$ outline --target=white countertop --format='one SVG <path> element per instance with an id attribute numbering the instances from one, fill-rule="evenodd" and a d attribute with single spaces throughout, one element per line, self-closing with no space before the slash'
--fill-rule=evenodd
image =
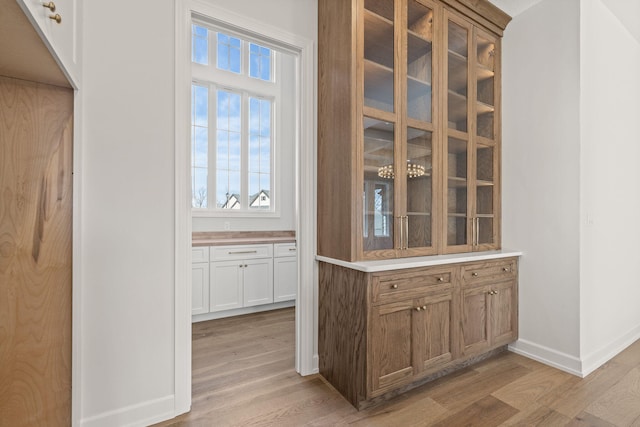
<path id="1" fill-rule="evenodd" d="M 457 263 L 488 260 L 520 256 L 524 254 L 520 251 L 501 249 L 502 250 L 468 253 L 440 255 L 420 257 L 401 258 L 385 260 L 365 261 L 350 262 L 321 256 L 316 256 L 316 260 L 345 267 L 356 270 L 369 273 L 404 269 L 420 267 L 424 267 Z"/>

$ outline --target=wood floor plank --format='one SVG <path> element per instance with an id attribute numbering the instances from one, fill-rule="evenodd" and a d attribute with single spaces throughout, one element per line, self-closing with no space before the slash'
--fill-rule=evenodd
<path id="1" fill-rule="evenodd" d="M 561 395 L 554 395 L 541 400 L 551 408 L 571 418 L 573 418 L 583 411 L 588 406 L 623 378 L 631 369 L 629 366 L 619 364 L 614 360 L 612 360 L 582 380 L 578 379 L 574 380 L 574 384 Z"/>
<path id="2" fill-rule="evenodd" d="M 516 427 L 526 426 L 531 427 L 535 426 L 546 427 L 561 427 L 566 425 L 571 421 L 570 418 L 551 409 L 535 403 L 532 404 L 500 425 L 504 427 Z"/>
<path id="3" fill-rule="evenodd" d="M 630 426 L 636 419 L 640 418 L 640 368 L 634 368 L 617 383 L 601 396 L 586 408 L 586 412 L 615 425 L 624 426 Z"/>
<path id="4" fill-rule="evenodd" d="M 640 370 L 639 345 L 636 343 L 586 379 L 575 377 L 519 355 L 507 352 L 424 385 L 374 407 L 358 411 L 319 375 L 302 377 L 295 372 L 295 313 L 293 308 L 197 323 L 193 325 L 193 383 L 192 412 L 156 425 L 160 427 L 292 426 L 325 427 L 375 426 L 514 426 L 537 426 L 608 427 L 622 425 L 640 427 L 640 418 L 633 420 L 636 410 L 632 405 L 637 392 Z"/>
<path id="5" fill-rule="evenodd" d="M 566 424 L 566 427 L 616 427 L 616 426 L 591 414 L 583 412 Z"/>
<path id="6" fill-rule="evenodd" d="M 492 396 L 487 396 L 454 414 L 433 425 L 437 427 L 466 426 L 485 427 L 499 426 L 504 422 L 518 413 L 518 410 Z"/>
<path id="7" fill-rule="evenodd" d="M 493 396 L 512 406 L 522 410 L 528 408 L 531 404 L 564 384 L 574 377 L 569 374 L 547 366 L 541 366 L 541 367 L 516 380 L 511 382 L 503 387 L 492 393 Z"/>

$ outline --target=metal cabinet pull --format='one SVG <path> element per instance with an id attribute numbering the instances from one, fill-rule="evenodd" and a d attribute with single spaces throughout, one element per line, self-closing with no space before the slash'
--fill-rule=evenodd
<path id="1" fill-rule="evenodd" d="M 398 285 L 396 284 L 394 284 L 390 287 L 393 289 L 398 289 Z"/>
<path id="2" fill-rule="evenodd" d="M 230 251 L 227 253 L 231 255 L 238 254 L 253 254 L 257 253 L 257 250 L 254 250 L 250 251 L 236 251 L 234 252 Z"/>
<path id="3" fill-rule="evenodd" d="M 56 15 L 50 15 L 49 18 L 55 21 L 56 21 L 56 23 L 60 24 L 62 20 L 61 16 L 58 14 L 54 14 Z"/>
<path id="4" fill-rule="evenodd" d="M 43 7 L 48 8 L 51 12 L 55 12 L 56 8 L 56 6 L 54 2 L 50 1 L 51 2 L 43 3 L 42 5 Z"/>

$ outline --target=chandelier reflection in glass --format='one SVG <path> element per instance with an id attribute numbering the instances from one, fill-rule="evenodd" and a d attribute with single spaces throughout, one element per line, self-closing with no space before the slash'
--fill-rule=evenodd
<path id="1" fill-rule="evenodd" d="M 407 160 L 407 176 L 410 178 L 422 177 L 421 176 L 425 175 L 426 170 L 424 166 L 410 162 L 410 160 Z M 378 168 L 378 176 L 385 179 L 394 179 L 395 175 L 392 163 L 388 165 L 385 165 Z"/>

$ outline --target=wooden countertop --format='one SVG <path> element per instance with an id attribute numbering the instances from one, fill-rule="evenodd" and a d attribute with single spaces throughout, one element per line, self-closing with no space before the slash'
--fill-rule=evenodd
<path id="1" fill-rule="evenodd" d="M 192 247 L 207 246 L 217 246 L 238 245 L 259 244 L 288 243 L 296 243 L 295 231 L 247 231 L 243 232 L 235 231 L 226 231 L 222 232 L 192 232 Z"/>

